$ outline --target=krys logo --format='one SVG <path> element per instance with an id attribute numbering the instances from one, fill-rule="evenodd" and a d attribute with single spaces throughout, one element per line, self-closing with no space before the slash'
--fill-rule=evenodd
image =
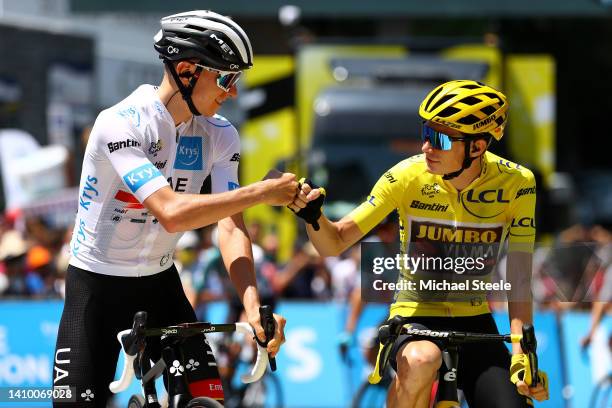
<path id="1" fill-rule="evenodd" d="M 473 216 L 484 219 L 497 217 L 505 212 L 510 202 L 508 193 L 503 189 L 498 189 L 482 190 L 478 191 L 471 189 L 461 195 L 461 202 L 464 208 Z"/>
<path id="2" fill-rule="evenodd" d="M 188 170 L 203 170 L 202 149 L 202 138 L 197 136 L 181 136 L 177 149 L 174 166 L 175 169 Z"/>
<path id="3" fill-rule="evenodd" d="M 148 163 L 131 171 L 123 176 L 123 180 L 133 193 L 137 191 L 142 186 L 158 176 L 162 176 L 160 171 L 152 164 Z"/>

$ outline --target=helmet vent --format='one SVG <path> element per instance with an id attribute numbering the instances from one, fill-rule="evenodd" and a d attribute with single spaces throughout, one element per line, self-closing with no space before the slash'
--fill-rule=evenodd
<path id="1" fill-rule="evenodd" d="M 444 109 L 438 114 L 438 116 L 443 117 L 448 117 L 453 115 L 459 112 L 460 110 L 456 108 L 452 107 L 448 107 Z"/>
<path id="2" fill-rule="evenodd" d="M 443 87 L 439 87 L 431 96 L 427 102 L 426 106 L 425 107 L 426 112 L 429 108 L 429 105 L 440 92 L 441 92 L 442 88 Z"/>
<path id="3" fill-rule="evenodd" d="M 456 121 L 464 125 L 471 125 L 481 120 L 481 119 L 476 116 L 472 114 L 470 114 L 458 120 Z"/>
<path id="4" fill-rule="evenodd" d="M 475 105 L 482 102 L 482 100 L 473 96 L 469 96 L 462 99 L 461 102 L 470 105 Z"/>
<path id="5" fill-rule="evenodd" d="M 432 110 L 436 109 L 439 106 L 443 104 L 447 101 L 455 96 L 456 95 L 451 95 L 447 94 L 447 95 L 442 96 L 438 102 L 431 107 Z M 443 114 L 442 116 L 444 116 Z"/>
<path id="6" fill-rule="evenodd" d="M 469 84 L 471 85 L 465 85 L 461 86 L 461 88 L 466 89 L 474 89 L 481 88 L 481 86 L 479 85 L 473 85 Z"/>
<path id="7" fill-rule="evenodd" d="M 481 107 L 481 111 L 487 115 L 487 116 L 493 114 L 496 110 L 497 109 L 492 106 L 486 106 L 482 108 Z"/>
<path id="8" fill-rule="evenodd" d="M 185 27 L 186 29 L 190 29 L 202 32 L 207 30 L 205 29 L 207 28 L 197 26 L 195 25 L 186 25 Z"/>

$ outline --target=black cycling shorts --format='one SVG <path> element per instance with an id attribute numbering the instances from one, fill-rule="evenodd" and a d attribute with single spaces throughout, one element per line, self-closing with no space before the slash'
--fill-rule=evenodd
<path id="1" fill-rule="evenodd" d="M 457 376 L 458 388 L 462 389 L 470 408 L 522 408 L 533 407 L 529 399 L 519 394 L 510 379 L 509 369 L 511 361 L 511 355 L 504 342 L 493 342 L 466 344 L 459 346 L 459 360 Z M 497 327 L 491 313 L 467 317 L 416 317 L 410 318 L 409 323 L 420 329 L 459 331 L 498 334 Z M 398 370 L 396 356 L 408 342 L 413 341 L 409 335 L 400 335 L 394 344 L 390 354 L 389 361 L 394 370 Z M 433 342 L 442 349 L 441 343 Z"/>
<path id="2" fill-rule="evenodd" d="M 184 293 L 178 273 L 174 266 L 160 273 L 143 277 L 118 277 L 89 272 L 70 265 L 67 270 L 65 303 L 60 323 L 55 352 L 53 382 L 55 387 L 70 386 L 76 389 L 77 403 L 65 404 L 72 407 L 79 406 L 106 407 L 110 392 L 108 386 L 114 378 L 120 347 L 116 337 L 119 331 L 131 328 L 134 315 L 137 311 L 147 311 L 147 327 L 161 327 L 186 322 L 196 321 L 195 314 Z M 189 337 L 185 342 L 183 349 L 187 377 L 191 393 L 195 396 L 206 396 L 222 400 L 223 393 L 217 367 L 209 345 L 203 335 Z M 159 339 L 147 338 L 147 344 L 153 360 L 157 360 L 161 356 Z M 54 407 L 65 406 L 59 401 L 54 401 Z"/>

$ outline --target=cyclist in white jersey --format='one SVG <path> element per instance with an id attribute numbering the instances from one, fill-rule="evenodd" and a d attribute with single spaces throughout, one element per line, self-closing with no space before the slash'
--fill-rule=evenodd
<path id="1" fill-rule="evenodd" d="M 248 319 L 260 340 L 266 341 L 259 314 L 259 297 L 256 286 L 250 239 L 240 212 L 257 204 L 286 205 L 292 202 L 299 186 L 293 174 L 270 172 L 263 181 L 239 188 L 238 171 L 240 144 L 238 133 L 231 123 L 216 113 L 225 100 L 237 96 L 236 83 L 242 72 L 253 65 L 250 41 L 244 31 L 231 19 L 209 11 L 192 11 L 162 18 L 160 31 L 155 37 L 155 47 L 164 63 L 165 73 L 160 86 L 142 85 L 123 101 L 100 113 L 92 130 L 85 154 L 80 185 L 78 210 L 70 248 L 71 256 L 67 275 L 66 296 L 55 352 L 54 387 L 73 387 L 78 406 L 105 406 L 119 348 L 115 336 L 118 331 L 131 326 L 131 319 L 137 310 L 147 310 L 150 326 L 162 326 L 195 320 L 195 315 L 184 294 L 172 259 L 175 246 L 182 232 L 218 222 L 220 247 L 227 269 L 245 308 Z M 185 359 L 203 362 L 187 374 L 193 396 L 205 395 L 222 401 L 223 396 L 214 359 L 206 356 L 210 349 L 203 338 L 190 339 L 192 351 L 186 351 Z M 275 314 L 277 327 L 274 339 L 269 339 L 268 352 L 274 357 L 284 339 L 284 318 Z M 150 344 L 154 356 L 160 345 Z M 63 405 L 56 399 L 54 406 Z"/>

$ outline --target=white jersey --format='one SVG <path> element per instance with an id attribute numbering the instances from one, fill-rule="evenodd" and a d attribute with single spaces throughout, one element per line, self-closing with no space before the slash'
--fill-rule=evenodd
<path id="1" fill-rule="evenodd" d="M 176 127 L 172 117 L 158 97 L 157 88 L 150 85 L 143 85 L 118 104 L 100 113 L 93 127 L 86 149 L 80 183 L 78 210 L 71 243 L 71 265 L 93 272 L 118 276 L 144 276 L 161 272 L 172 265 L 173 252 L 181 233 L 169 233 L 142 204 L 146 198 L 162 187 L 169 186 L 178 193 L 217 193 L 235 189 L 239 186 L 237 174 L 240 157 L 240 141 L 236 130 L 223 116 L 196 117 Z"/>

